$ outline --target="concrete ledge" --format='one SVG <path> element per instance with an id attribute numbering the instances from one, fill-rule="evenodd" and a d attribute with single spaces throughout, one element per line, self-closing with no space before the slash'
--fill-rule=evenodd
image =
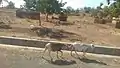
<path id="1" fill-rule="evenodd" d="M 41 40 L 35 39 L 21 38 L 14 37 L 0 36 L 0 44 L 6 44 L 13 45 L 24 46 L 33 47 L 44 48 L 44 45 L 49 42 L 54 43 L 59 43 L 68 44 L 72 44 L 69 42 L 65 42 L 55 41 L 51 41 Z M 93 52 L 90 50 L 88 50 L 88 53 L 92 53 L 99 54 L 111 55 L 120 56 L 120 47 L 111 47 L 103 46 L 95 45 L 95 51 Z M 62 49 L 65 50 L 67 49 Z"/>
<path id="2" fill-rule="evenodd" d="M 43 52 L 44 48 L 40 48 L 32 47 L 28 47 L 22 46 L 12 45 L 0 44 L 0 49 L 14 50 L 18 50 L 31 51 L 39 51 L 41 54 Z M 102 58 L 104 57 L 109 58 L 120 58 L 119 56 L 117 56 L 105 55 L 97 54 L 87 53 L 87 55 L 89 55 Z M 70 51 L 63 50 L 65 54 L 66 53 L 70 53 Z M 83 54 L 80 52 L 78 52 L 78 54 Z M 73 51 L 73 53 L 74 53 L 74 52 Z"/>

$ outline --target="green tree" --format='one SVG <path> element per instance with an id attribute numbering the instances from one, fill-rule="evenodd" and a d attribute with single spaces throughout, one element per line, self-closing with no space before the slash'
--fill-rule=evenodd
<path id="1" fill-rule="evenodd" d="M 96 15 L 97 17 L 97 13 L 100 11 L 98 9 L 92 8 L 91 9 L 90 14 L 95 17 Z"/>
<path id="2" fill-rule="evenodd" d="M 62 7 L 67 3 L 65 2 L 66 3 L 62 3 L 62 0 L 61 1 L 60 3 L 58 0 L 23 0 L 26 2 L 25 6 L 28 10 L 39 11 L 42 13 L 45 13 L 46 15 L 46 21 L 48 21 L 48 14 L 56 13 L 60 13 L 62 11 Z"/>
<path id="3" fill-rule="evenodd" d="M 15 8 L 15 4 L 11 1 L 7 3 L 9 4 L 5 7 L 7 8 L 14 9 Z"/>
<path id="4" fill-rule="evenodd" d="M 103 14 L 104 16 L 102 17 L 106 17 L 111 14 L 110 10 L 108 6 L 105 6 L 103 9 Z"/>
<path id="5" fill-rule="evenodd" d="M 111 15 L 117 17 L 120 15 L 120 0 L 107 0 L 107 1 L 109 5 L 111 2 L 110 8 L 109 6 L 111 13 Z M 112 4 L 111 1 L 114 1 Z"/>
<path id="6" fill-rule="evenodd" d="M 84 11 L 87 13 L 90 13 L 91 9 L 91 7 L 84 7 Z"/>
<path id="7" fill-rule="evenodd" d="M 75 11 L 75 13 L 79 13 L 80 11 L 80 9 L 78 7 Z"/>
<path id="8" fill-rule="evenodd" d="M 2 2 L 3 1 L 4 1 L 8 3 L 8 0 L 0 0 L 0 5 Z"/>
<path id="9" fill-rule="evenodd" d="M 74 9 L 70 6 L 69 5 L 66 9 L 66 11 L 68 14 L 73 13 L 74 13 Z"/>
<path id="10" fill-rule="evenodd" d="M 120 0 L 107 0 L 108 5 L 112 2 L 110 1 L 119 2 L 120 2 Z"/>

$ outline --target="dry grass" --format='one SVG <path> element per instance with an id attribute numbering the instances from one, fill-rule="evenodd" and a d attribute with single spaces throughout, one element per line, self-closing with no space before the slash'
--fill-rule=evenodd
<path id="1" fill-rule="evenodd" d="M 38 34 L 39 34 L 41 33 L 36 34 L 36 33 L 29 29 L 31 24 L 32 25 L 38 26 L 38 21 L 35 20 L 25 19 L 16 18 L 14 13 L 8 13 L 2 12 L 0 16 L 3 17 L 8 16 L 8 18 L 4 18 L 4 20 L 9 20 L 9 25 L 13 28 L 11 29 L 0 29 L 0 35 L 5 35 L 10 36 L 15 35 L 19 37 L 28 37 L 29 39 L 30 35 L 32 37 L 45 38 L 57 40 L 64 41 L 70 41 L 72 42 L 77 41 L 81 41 L 86 43 L 101 44 L 109 44 L 113 46 L 120 46 L 119 43 L 120 45 L 120 37 L 119 33 L 120 35 L 120 30 L 115 28 L 115 25 L 111 24 L 112 23 L 106 24 L 95 24 L 94 22 L 94 18 L 86 16 L 82 17 L 83 16 L 69 16 L 68 19 L 68 23 L 71 23 L 67 25 L 57 25 L 53 23 L 48 22 L 44 22 L 44 20 L 42 20 L 42 26 L 48 28 L 48 33 L 44 32 L 45 29 L 43 29 L 43 34 L 38 36 Z M 38 31 L 41 32 L 41 31 L 42 30 Z"/>

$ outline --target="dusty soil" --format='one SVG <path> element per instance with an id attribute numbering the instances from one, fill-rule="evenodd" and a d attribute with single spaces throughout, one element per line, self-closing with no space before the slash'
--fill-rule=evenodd
<path id="1" fill-rule="evenodd" d="M 2 29 L 1 27 L 0 32 L 0 36 L 14 36 L 18 37 L 33 38 L 38 38 L 54 40 L 65 41 L 70 41 L 72 42 L 77 41 L 81 41 L 86 43 L 101 44 L 108 46 L 120 46 L 119 43 L 120 45 L 120 29 L 116 29 L 115 26 L 116 25 L 111 23 L 103 24 L 94 24 L 93 21 L 94 19 L 92 17 L 84 16 L 86 17 L 76 16 L 72 16 L 68 17 L 68 22 L 73 24 L 71 25 L 72 24 L 62 25 L 57 25 L 53 23 L 48 22 L 44 22 L 44 18 L 42 18 L 42 26 L 46 27 L 50 29 L 54 29 L 59 32 L 55 33 L 56 32 L 51 32 L 49 33 L 55 34 L 59 34 L 63 36 L 58 38 L 58 36 L 54 37 L 48 36 L 50 35 L 45 36 L 39 35 L 35 32 L 34 33 L 31 29 L 30 31 L 30 25 L 33 25 L 38 26 L 38 21 L 27 19 L 21 19 L 16 17 L 15 15 L 15 11 L 13 11 L 9 10 L 9 13 L 6 9 L 5 11 L 3 10 L 1 11 L 0 9 L 0 22 L 4 22 L 5 24 L 9 24 L 12 29 Z M 61 32 L 58 30 L 62 30 L 62 32 Z"/>
<path id="2" fill-rule="evenodd" d="M 41 56 L 43 51 L 41 50 L 30 49 L 24 48 L 17 48 L 4 46 L 0 46 L 0 68 L 22 68 L 20 67 L 25 68 L 42 68 L 40 67 L 45 68 L 61 68 L 62 65 L 62 68 L 97 68 L 95 67 L 100 68 L 119 68 L 120 66 L 120 58 L 116 57 L 109 56 L 109 57 L 101 55 L 94 55 L 90 54 L 90 56 L 88 53 L 87 58 L 88 59 L 76 59 L 72 57 L 71 57 L 69 53 L 64 53 L 63 57 L 65 58 L 63 59 L 57 59 L 56 57 L 56 53 L 52 53 L 52 57 L 54 57 L 54 61 L 52 62 L 50 62 L 50 57 L 48 57 L 48 53 L 46 51 L 44 58 L 45 59 L 41 58 Z"/>

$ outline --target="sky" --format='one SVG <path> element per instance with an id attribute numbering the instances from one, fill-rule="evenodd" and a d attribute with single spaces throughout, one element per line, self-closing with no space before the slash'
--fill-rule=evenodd
<path id="1" fill-rule="evenodd" d="M 76 9 L 76 8 L 89 7 L 94 7 L 99 6 L 101 2 L 105 4 L 103 5 L 107 5 L 107 4 L 106 0 L 63 0 L 67 2 L 68 2 L 66 6 L 65 4 L 65 7 L 70 6 L 71 6 Z"/>
<path id="2" fill-rule="evenodd" d="M 106 0 L 63 0 L 63 2 L 67 2 L 67 5 L 66 3 L 65 7 L 70 6 L 74 8 L 74 9 L 81 8 L 86 7 L 84 6 L 89 7 L 94 7 L 99 6 L 99 5 L 101 2 L 105 4 L 103 5 L 106 5 Z M 21 7 L 19 6 L 24 4 L 24 1 L 22 0 L 7 0 L 10 1 L 14 2 L 16 7 Z M 7 3 L 5 2 L 3 2 L 3 5 L 7 5 Z"/>

